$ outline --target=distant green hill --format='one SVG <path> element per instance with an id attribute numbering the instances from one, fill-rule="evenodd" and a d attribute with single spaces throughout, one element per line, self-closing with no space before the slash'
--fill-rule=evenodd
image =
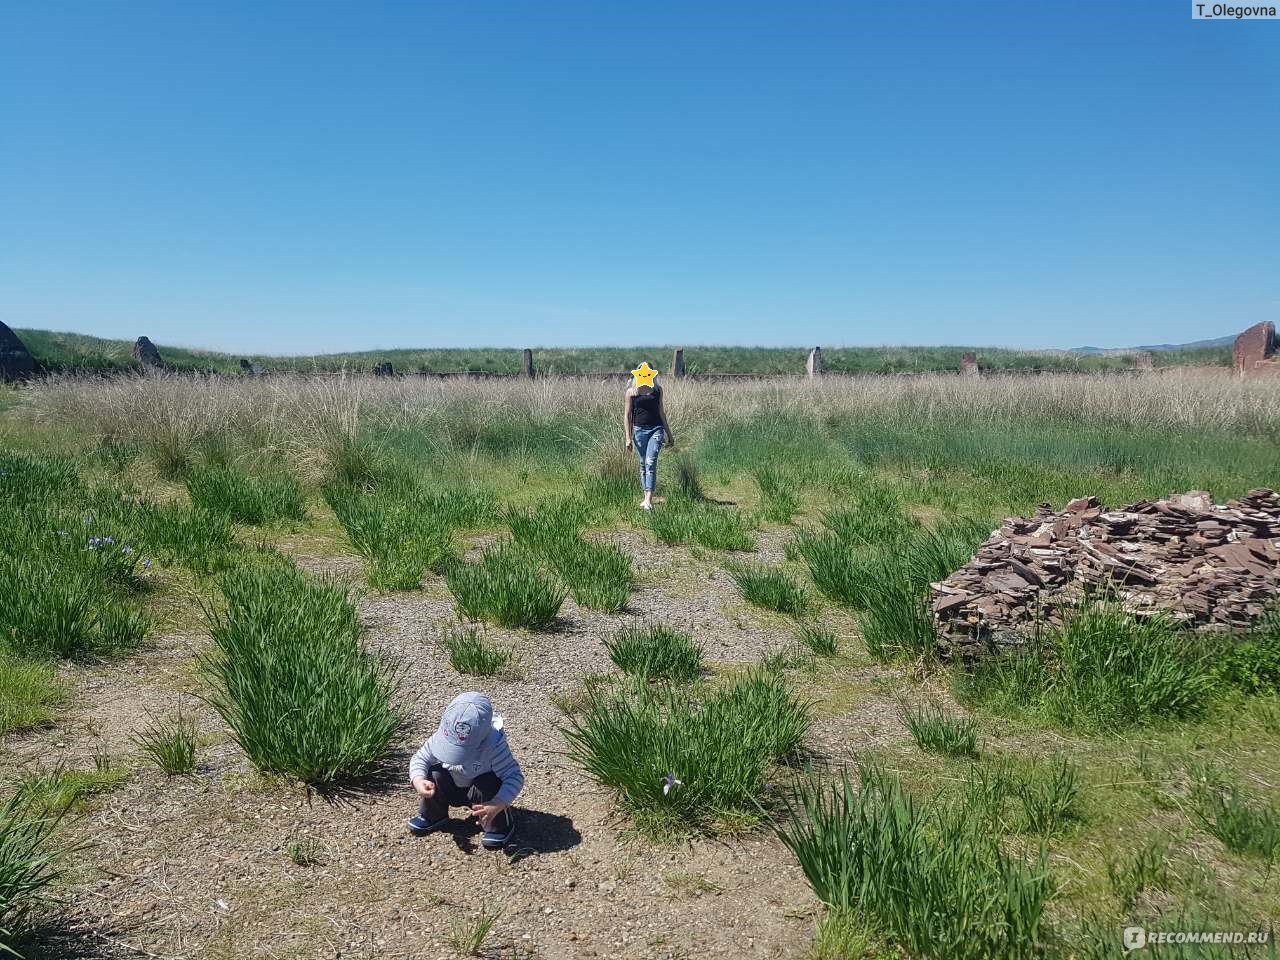
<path id="1" fill-rule="evenodd" d="M 1067 351 L 1026 351 L 960 346 L 884 346 L 823 349 L 823 367 L 831 373 L 901 373 L 957 370 L 962 352 L 974 350 L 981 366 L 988 369 L 1066 371 L 1118 370 L 1134 366 L 1132 353 L 1075 353 Z M 520 348 L 454 348 L 450 349 L 396 349 L 291 357 L 246 355 L 257 370 L 336 371 L 370 371 L 377 362 L 389 361 L 397 373 L 454 373 L 463 371 L 514 374 L 521 370 Z M 35 357 L 51 371 L 133 369 L 132 342 L 75 334 L 20 328 L 15 331 Z M 689 374 L 797 374 L 804 371 L 808 348 L 798 347 L 686 346 L 685 365 Z M 535 348 L 535 369 L 545 373 L 584 374 L 623 373 L 645 358 L 658 370 L 668 370 L 673 346 L 630 347 Z M 234 374 L 240 370 L 238 355 L 157 344 L 162 357 L 173 369 Z M 1157 366 L 1188 364 L 1230 365 L 1230 347 L 1162 350 L 1153 355 Z"/>

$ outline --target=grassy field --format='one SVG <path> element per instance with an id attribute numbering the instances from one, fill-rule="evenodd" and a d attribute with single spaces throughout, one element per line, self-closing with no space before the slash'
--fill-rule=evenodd
<path id="1" fill-rule="evenodd" d="M 1200 488 L 1223 500 L 1259 486 L 1280 487 L 1280 385 L 1174 371 L 1157 377 L 1059 375 L 968 381 L 952 376 L 787 382 L 668 382 L 668 414 L 679 444 L 661 455 L 658 508 L 641 514 L 634 456 L 622 450 L 618 386 L 581 381 L 436 381 L 421 379 L 51 379 L 0 394 L 0 509 L 7 541 L 0 571 L 0 924 L 0 944 L 58 955 L 309 956 L 1055 958 L 1123 957 L 1121 929 L 1268 931 L 1280 913 L 1280 618 L 1263 620 L 1249 636 L 1209 644 L 1163 624 L 1138 624 L 1104 605 L 1084 609 L 1046 643 L 1053 656 L 964 667 L 937 662 L 921 604 L 929 583 L 959 566 L 1000 518 L 1091 493 L 1110 505 Z M 505 854 L 485 856 L 466 830 L 412 841 L 402 827 L 414 806 L 403 768 L 454 693 L 475 687 L 492 693 L 527 777 L 518 838 Z M 1153 957 L 1269 957 L 1273 946 L 1146 947 Z"/>
<path id="2" fill-rule="evenodd" d="M 975 350 L 984 369 L 1016 371 L 1094 372 L 1125 370 L 1135 366 L 1132 354 L 1081 354 L 1059 351 L 1019 351 L 996 348 L 953 346 L 881 346 L 873 347 L 823 347 L 823 369 L 835 373 L 912 373 L 957 371 L 962 352 Z M 521 372 L 521 348 L 475 348 L 471 349 L 393 349 L 308 356 L 247 356 L 256 369 L 282 371 L 369 371 L 380 361 L 391 361 L 396 372 L 404 374 L 473 371 L 513 375 Z M 132 342 L 30 329 L 17 329 L 31 353 L 51 371 L 86 370 L 123 370 L 132 368 Z M 688 374 L 798 375 L 804 372 L 809 347 L 772 348 L 687 346 L 684 354 Z M 626 373 L 646 357 L 655 368 L 668 370 L 674 347 L 649 345 L 636 347 L 534 348 L 534 364 L 539 372 L 567 374 Z M 158 345 L 164 360 L 177 370 L 238 374 L 240 355 Z M 1156 366 L 1230 366 L 1230 347 L 1158 351 L 1152 355 Z"/>

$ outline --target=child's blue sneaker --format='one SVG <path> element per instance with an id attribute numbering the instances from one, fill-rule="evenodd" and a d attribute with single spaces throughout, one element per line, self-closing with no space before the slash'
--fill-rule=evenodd
<path id="1" fill-rule="evenodd" d="M 497 822 L 492 829 L 484 832 L 482 836 L 482 844 L 485 849 L 494 850 L 502 849 L 514 836 L 516 830 L 514 813 L 509 808 L 505 813 L 505 825 Z"/>
<path id="2" fill-rule="evenodd" d="M 407 821 L 407 825 L 411 833 L 416 836 L 424 836 L 441 829 L 447 824 L 449 819 L 447 816 L 433 821 L 421 816 L 414 816 Z"/>

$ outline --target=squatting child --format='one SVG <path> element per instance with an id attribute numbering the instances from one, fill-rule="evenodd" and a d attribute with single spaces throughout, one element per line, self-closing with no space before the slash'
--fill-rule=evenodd
<path id="1" fill-rule="evenodd" d="M 438 729 L 415 754 L 410 765 L 410 780 L 420 800 L 418 815 L 408 820 L 409 830 L 418 837 L 438 830 L 449 824 L 449 806 L 466 806 L 476 816 L 483 831 L 482 842 L 486 849 L 500 849 L 514 837 L 515 823 L 511 805 L 523 786 L 522 769 L 510 751 L 503 728 L 502 717 L 494 715 L 491 700 L 479 692 L 467 692 L 456 697 L 445 710 Z"/>

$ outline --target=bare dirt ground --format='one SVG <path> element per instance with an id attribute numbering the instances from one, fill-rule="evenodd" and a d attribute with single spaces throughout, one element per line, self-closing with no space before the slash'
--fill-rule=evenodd
<path id="1" fill-rule="evenodd" d="M 602 642 L 631 617 L 660 619 L 691 631 L 714 665 L 752 662 L 791 644 L 790 623 L 745 606 L 716 558 L 648 543 L 646 533 L 609 533 L 634 555 L 639 581 L 627 614 L 613 617 L 579 609 L 568 599 L 553 633 L 489 633 L 518 650 L 518 675 L 495 680 L 457 676 L 433 640 L 439 624 L 454 617 L 449 593 L 436 578 L 420 594 L 367 594 L 360 605 L 368 645 L 403 661 L 412 718 L 385 770 L 341 796 L 323 797 L 257 776 L 213 711 L 196 698 L 201 688 L 194 660 L 210 640 L 196 627 L 159 637 L 150 648 L 109 666 L 71 668 L 74 695 L 54 728 L 7 739 L 0 777 L 28 768 L 93 768 L 93 755 L 105 753 L 129 771 L 123 783 L 71 815 L 66 833 L 85 843 L 65 891 L 69 917 L 61 953 L 74 956 L 205 958 L 451 958 L 459 953 L 451 938 L 487 911 L 501 911 L 482 955 L 515 958 L 621 957 L 626 958 L 799 957 L 808 955 L 816 903 L 793 859 L 768 829 L 677 846 L 634 838 L 609 797 L 563 755 L 562 714 L 550 697 L 578 690 L 583 674 L 612 669 Z M 458 819 L 454 832 L 415 839 L 404 828 L 416 805 L 407 781 L 407 758 L 431 732 L 446 701 L 473 686 L 490 692 L 526 774 L 517 838 L 504 854 L 481 849 L 474 822 Z M 850 666 L 836 691 L 820 703 L 810 746 L 819 759 L 846 760 L 855 749 L 903 736 L 888 697 L 868 693 L 875 669 Z M 171 714 L 180 701 L 206 734 L 196 777 L 171 779 L 143 760 L 131 739 L 154 714 Z M 346 558 L 298 554 L 304 567 L 359 576 L 359 565 Z M 781 539 L 761 536 L 761 558 L 778 559 Z M 314 862 L 298 866 L 288 855 L 291 844 L 307 851 Z M 831 624 L 847 637 L 846 620 Z"/>

